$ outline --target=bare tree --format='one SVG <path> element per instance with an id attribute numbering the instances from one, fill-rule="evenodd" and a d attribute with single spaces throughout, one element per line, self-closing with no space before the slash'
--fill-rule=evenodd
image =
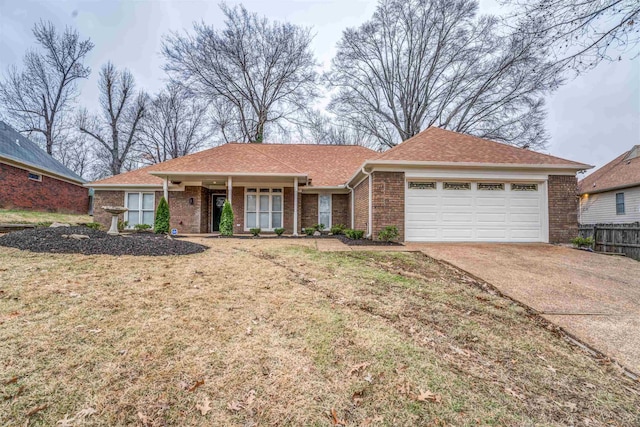
<path id="1" fill-rule="evenodd" d="M 101 68 L 99 84 L 100 92 L 101 117 L 95 116 L 89 117 L 85 111 L 81 115 L 79 121 L 80 131 L 89 136 L 97 143 L 97 149 L 99 164 L 102 168 L 102 172 L 116 175 L 130 168 L 130 158 L 141 132 L 141 123 L 147 108 L 147 95 L 142 92 L 135 93 L 135 81 L 129 70 L 118 71 L 113 64 L 109 62 Z"/>
<path id="2" fill-rule="evenodd" d="M 68 127 L 70 116 L 66 116 L 78 94 L 77 80 L 87 78 L 90 73 L 90 68 L 83 65 L 83 61 L 94 45 L 89 39 L 81 40 L 77 30 L 67 27 L 63 33 L 58 33 L 51 22 L 41 21 L 33 26 L 33 34 L 42 51 L 29 51 L 24 58 L 24 67 L 20 71 L 15 67 L 11 67 L 0 85 L 0 103 L 4 108 L 7 119 L 21 132 L 42 140 L 48 154 L 56 154 L 55 146 L 63 138 Z"/>
<path id="3" fill-rule="evenodd" d="M 55 156 L 62 164 L 77 174 L 85 178 L 89 178 L 92 172 L 91 168 L 94 162 L 93 151 L 87 139 L 87 135 L 76 129 L 66 133 L 65 138 L 61 139 L 57 145 L 57 153 Z"/>
<path id="4" fill-rule="evenodd" d="M 176 84 L 169 84 L 167 88 L 157 95 L 149 105 L 148 111 L 142 123 L 141 132 L 141 141 L 138 147 L 143 162 L 151 164 L 158 163 L 198 151 L 211 136 L 206 121 L 207 105 L 197 99 L 184 88 Z"/>
<path id="5" fill-rule="evenodd" d="M 311 110 L 304 113 L 303 117 L 296 121 L 297 134 L 299 138 L 307 143 L 327 145 L 358 145 L 373 148 L 378 146 L 376 139 L 372 137 L 370 133 L 360 128 L 354 127 L 349 123 L 339 117 L 316 110 Z"/>
<path id="6" fill-rule="evenodd" d="M 502 0 L 502 3 L 514 7 L 515 11 L 508 19 L 524 34 L 542 39 L 549 46 L 556 61 L 564 68 L 570 68 L 578 72 L 594 67 L 603 60 L 620 60 L 625 54 L 638 55 L 636 48 L 640 40 L 640 3 L 636 0 L 584 0 L 577 2 L 573 0 Z"/>
<path id="7" fill-rule="evenodd" d="M 226 17 L 225 28 L 220 31 L 204 24 L 194 24 L 194 34 L 172 34 L 164 39 L 163 52 L 167 60 L 165 68 L 172 76 L 214 104 L 213 112 L 220 112 L 219 122 L 224 125 L 223 135 L 225 139 L 255 142 L 263 142 L 268 125 L 279 125 L 316 97 L 316 65 L 310 46 L 312 38 L 308 29 L 287 23 L 269 22 L 241 6 L 230 8 L 223 4 L 221 8 Z"/>
<path id="8" fill-rule="evenodd" d="M 511 35 L 502 35 L 495 17 L 477 17 L 477 2 L 470 0 L 449 1 L 445 0 L 383 0 L 371 20 L 356 29 L 346 29 L 338 46 L 338 51 L 327 79 L 335 92 L 328 109 L 377 139 L 382 146 L 393 146 L 432 125 L 522 146 L 542 147 L 547 139 L 543 124 L 543 96 L 560 83 L 556 70 L 545 62 L 545 50 L 534 37 L 528 38 L 519 33 Z"/>

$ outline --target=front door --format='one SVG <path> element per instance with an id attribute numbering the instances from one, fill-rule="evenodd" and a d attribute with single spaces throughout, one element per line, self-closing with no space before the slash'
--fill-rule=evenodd
<path id="1" fill-rule="evenodd" d="M 220 196 L 214 195 L 212 198 L 212 232 L 216 232 L 220 231 L 220 222 L 222 211 L 226 198 L 226 196 Z"/>

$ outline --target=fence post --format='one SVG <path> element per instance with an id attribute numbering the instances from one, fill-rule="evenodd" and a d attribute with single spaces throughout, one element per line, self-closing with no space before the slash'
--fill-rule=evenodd
<path id="1" fill-rule="evenodd" d="M 595 251 L 596 251 L 597 233 L 597 224 L 594 224 L 593 227 L 593 237 L 592 250 Z"/>

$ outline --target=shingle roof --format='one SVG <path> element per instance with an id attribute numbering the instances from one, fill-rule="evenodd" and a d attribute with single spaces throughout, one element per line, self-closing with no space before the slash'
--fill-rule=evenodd
<path id="1" fill-rule="evenodd" d="M 178 172 L 235 174 L 233 173 L 275 174 L 308 175 L 312 180 L 313 186 L 335 186 L 344 184 L 355 170 L 366 160 L 374 157 L 377 153 L 369 149 L 358 146 L 341 146 L 298 144 L 266 144 L 230 143 L 147 167 L 94 182 L 99 185 L 144 184 L 162 185 L 162 179 L 148 174 L 152 172 Z"/>
<path id="2" fill-rule="evenodd" d="M 19 162 L 68 179 L 80 183 L 86 182 L 84 179 L 63 165 L 48 154 L 34 143 L 22 135 L 4 122 L 0 120 L 0 157 Z"/>
<path id="3" fill-rule="evenodd" d="M 630 150 L 624 153 L 583 179 L 579 183 L 579 194 L 601 192 L 610 189 L 639 185 L 640 187 L 640 145 L 636 145 Z"/>
<path id="4" fill-rule="evenodd" d="M 579 167 L 590 168 L 591 166 L 577 162 L 481 138 L 435 127 L 431 127 L 378 156 L 374 161 L 380 160 L 397 161 L 415 161 L 453 163 L 478 163 L 501 164 L 543 165 L 566 165 L 572 167 Z"/>

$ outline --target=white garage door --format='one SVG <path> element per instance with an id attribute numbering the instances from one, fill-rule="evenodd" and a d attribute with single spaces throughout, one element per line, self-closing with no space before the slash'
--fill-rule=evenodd
<path id="1" fill-rule="evenodd" d="M 406 202 L 406 241 L 438 242 L 452 241 L 469 242 L 480 241 L 491 242 L 543 242 L 547 240 L 544 234 L 545 208 L 544 197 L 546 197 L 543 182 L 502 182 L 444 181 L 420 181 L 408 180 Z"/>

